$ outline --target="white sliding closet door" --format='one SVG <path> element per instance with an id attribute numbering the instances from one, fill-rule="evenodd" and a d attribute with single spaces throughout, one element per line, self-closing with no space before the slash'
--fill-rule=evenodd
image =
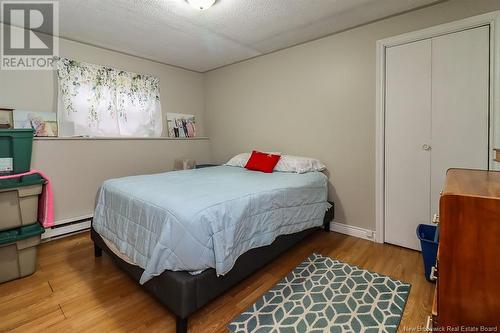
<path id="1" fill-rule="evenodd" d="M 431 213 L 436 214 L 439 210 L 439 197 L 445 178 L 446 169 L 452 167 L 488 169 L 489 151 L 488 146 L 489 132 L 489 27 L 485 26 L 452 34 L 443 35 L 432 40 L 432 139 L 431 162 Z"/>
<path id="2" fill-rule="evenodd" d="M 489 151 L 489 27 L 480 27 L 393 47 L 386 49 L 385 162 L 385 220 L 384 233 L 386 242 L 414 249 L 421 250 L 415 231 L 418 224 L 431 222 L 431 216 L 439 211 L 439 197 L 447 169 L 454 167 L 488 169 Z"/>
<path id="3" fill-rule="evenodd" d="M 415 234 L 415 226 L 421 223 L 427 223 L 430 212 L 429 202 L 430 184 L 430 168 L 429 151 L 422 149 L 422 144 L 429 144 L 431 137 L 431 40 L 425 40 L 386 49 L 386 70 L 385 151 L 385 231 L 385 242 L 413 248 L 417 248 L 418 244 Z"/>

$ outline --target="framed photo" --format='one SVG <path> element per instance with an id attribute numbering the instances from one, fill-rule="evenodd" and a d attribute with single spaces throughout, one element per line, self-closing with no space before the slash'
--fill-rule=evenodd
<path id="1" fill-rule="evenodd" d="M 14 128 L 13 119 L 13 109 L 4 108 L 0 108 L 0 129 L 10 129 Z"/>
<path id="2" fill-rule="evenodd" d="M 38 112 L 19 110 L 14 110 L 13 115 L 14 128 L 18 129 L 27 128 L 33 128 L 35 131 L 34 136 L 43 137 L 58 137 L 57 112 Z"/>
<path id="3" fill-rule="evenodd" d="M 168 133 L 169 137 L 180 138 L 188 138 L 196 136 L 196 125 L 195 116 L 193 115 L 177 113 L 167 113 L 167 121 Z"/>

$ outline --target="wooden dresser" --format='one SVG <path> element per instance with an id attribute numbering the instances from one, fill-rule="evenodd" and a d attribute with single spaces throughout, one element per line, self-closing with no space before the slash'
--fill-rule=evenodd
<path id="1" fill-rule="evenodd" d="M 481 327 L 496 327 L 500 331 L 500 172 L 458 169 L 449 169 L 440 200 L 440 236 L 437 263 L 437 279 L 433 312 L 433 326 L 435 331 L 451 331 L 456 328 L 465 327 L 475 327 L 480 331 Z"/>

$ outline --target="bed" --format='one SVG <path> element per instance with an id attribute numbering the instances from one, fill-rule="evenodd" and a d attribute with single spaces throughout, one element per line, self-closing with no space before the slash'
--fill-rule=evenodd
<path id="1" fill-rule="evenodd" d="M 121 178 L 104 182 L 96 198 L 96 208 L 90 234 L 94 242 L 96 257 L 101 256 L 103 250 L 109 254 L 114 262 L 177 316 L 177 332 L 187 332 L 187 319 L 192 313 L 265 265 L 321 227 L 328 231 L 334 212 L 333 205 L 327 201 L 327 177 L 319 172 L 300 174 L 277 172 L 267 174 L 229 166 L 217 166 L 207 168 Z"/>

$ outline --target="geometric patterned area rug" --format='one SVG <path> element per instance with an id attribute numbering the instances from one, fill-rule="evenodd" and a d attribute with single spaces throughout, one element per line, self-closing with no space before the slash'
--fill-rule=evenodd
<path id="1" fill-rule="evenodd" d="M 399 325 L 410 290 L 410 284 L 375 273 L 317 254 L 313 254 L 267 292 L 255 303 L 236 318 L 228 327 L 229 331 L 235 333 L 278 333 L 363 332 L 396 332 Z"/>

